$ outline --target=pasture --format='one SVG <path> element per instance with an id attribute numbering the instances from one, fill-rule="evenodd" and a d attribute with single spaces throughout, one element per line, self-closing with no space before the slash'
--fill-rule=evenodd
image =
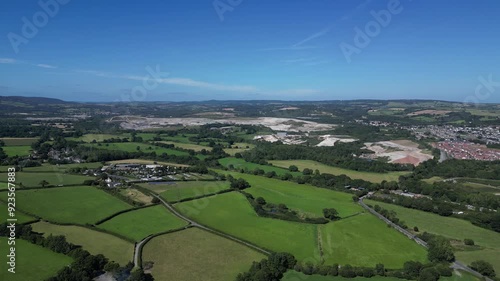
<path id="1" fill-rule="evenodd" d="M 196 228 L 191 228 L 185 230 L 159 236 L 154 238 L 146 244 L 143 250 L 143 262 L 153 261 L 152 275 L 157 280 L 165 280 L 188 281 L 194 280 L 217 281 L 234 281 L 239 272 L 243 272 L 248 270 L 254 261 L 261 261 L 265 256 L 247 247 L 235 242 Z"/>
<path id="2" fill-rule="evenodd" d="M 67 164 L 54 165 L 46 164 L 41 165 L 43 166 L 33 167 L 23 168 L 24 173 L 25 172 L 47 172 L 62 173 L 66 173 L 69 169 L 76 168 L 80 168 L 95 169 L 100 167 L 103 165 L 99 162 L 91 162 L 93 163 L 89 163 Z"/>
<path id="3" fill-rule="evenodd" d="M 317 233 L 315 225 L 259 217 L 250 205 L 247 199 L 241 194 L 232 192 L 176 204 L 175 207 L 185 215 L 200 223 L 250 242 L 267 249 L 279 252 L 288 252 L 293 254 L 299 260 L 303 260 L 313 256 L 317 249 Z"/>
<path id="4" fill-rule="evenodd" d="M 19 239 L 16 240 L 16 273 L 13 274 L 7 271 L 8 266 L 7 263 L 7 237 L 0 237 L 0 280 L 18 281 L 37 280 L 44 280 L 57 274 L 57 272 L 66 266 L 70 265 L 73 261 L 71 257 L 56 253 L 50 250 L 23 240 Z"/>
<path id="5" fill-rule="evenodd" d="M 247 143 L 234 143 L 231 148 L 225 148 L 224 151 L 230 155 L 233 156 L 237 153 L 241 153 L 255 147 L 255 145 Z"/>
<path id="6" fill-rule="evenodd" d="M 256 197 L 263 197 L 267 202 L 278 204 L 282 203 L 293 209 L 311 217 L 323 217 L 322 209 L 326 208 L 335 208 L 339 213 L 341 217 L 352 215 L 363 211 L 362 207 L 352 201 L 352 194 L 335 191 L 308 185 L 302 185 L 292 182 L 278 180 L 265 177 L 238 173 L 229 173 L 235 178 L 242 178 L 246 180 L 251 184 L 251 188 L 244 190 Z"/>
<path id="7" fill-rule="evenodd" d="M 119 190 L 119 193 L 133 200 L 133 201 L 143 203 L 147 205 L 147 204 L 151 204 L 151 202 L 153 198 L 152 196 L 148 194 L 144 194 L 144 193 L 134 188 L 124 188 Z"/>
<path id="8" fill-rule="evenodd" d="M 99 228 L 104 229 L 119 234 L 135 241 L 139 241 L 152 234 L 155 234 L 183 227 L 187 225 L 187 223 L 171 213 L 162 204 L 150 207 L 144 208 L 124 213 L 117 216 L 98 225 Z"/>
<path id="9" fill-rule="evenodd" d="M 246 162 L 244 159 L 231 157 L 229 157 L 225 158 L 219 159 L 219 163 L 223 166 L 227 168 L 230 166 L 228 165 L 233 165 L 235 169 L 246 169 L 250 171 L 252 171 L 256 169 L 261 169 L 265 171 L 265 172 L 269 172 L 274 171 L 278 175 L 290 174 L 294 176 L 300 176 L 303 174 L 299 172 L 292 172 L 288 171 L 288 167 L 286 167 L 286 169 L 279 167 L 265 165 L 255 164 L 257 163 Z"/>
<path id="10" fill-rule="evenodd" d="M 41 187 L 40 182 L 44 180 L 49 183 L 45 186 L 57 186 L 76 185 L 83 184 L 84 180 L 94 179 L 94 177 L 85 176 L 81 175 L 75 175 L 62 173 L 32 172 L 16 172 L 16 183 L 18 186 L 29 187 Z M 0 181 L 5 181 L 6 179 L 5 177 L 4 179 L 0 179 Z"/>
<path id="11" fill-rule="evenodd" d="M 7 156 L 11 157 L 18 156 L 26 156 L 30 155 L 32 148 L 31 150 L 31 146 L 4 146 L 2 148 L 7 155 Z"/>
<path id="12" fill-rule="evenodd" d="M 500 273 L 500 234 L 474 225 L 467 221 L 451 217 L 445 217 L 435 214 L 407 208 L 395 205 L 369 200 L 365 200 L 366 204 L 378 205 L 388 210 L 393 210 L 397 213 L 397 217 L 402 220 L 411 228 L 417 226 L 420 232 L 427 232 L 444 236 L 450 239 L 458 240 L 462 241 L 466 238 L 474 240 L 476 245 L 483 247 L 477 250 L 459 251 L 456 252 L 457 259 L 467 263 L 479 258 L 488 261 L 494 266 L 496 271 Z"/>
<path id="13" fill-rule="evenodd" d="M 177 148 L 181 148 L 186 149 L 193 150 L 198 152 L 204 149 L 211 152 L 212 148 L 208 146 L 199 145 L 190 143 L 184 143 L 168 141 L 161 141 L 160 143 L 168 144 L 172 144 L 173 145 Z"/>
<path id="14" fill-rule="evenodd" d="M 319 229 L 324 256 L 326 264 L 340 263 L 338 264 L 350 264 L 356 266 L 368 266 L 372 267 L 379 263 L 384 264 L 386 268 L 394 269 L 403 267 L 404 262 L 409 261 L 419 261 L 423 263 L 427 262 L 427 253 L 426 249 L 395 230 L 389 227 L 383 222 L 371 214 L 365 213 L 359 215 L 324 225 L 319 225 Z"/>
<path id="15" fill-rule="evenodd" d="M 182 200 L 182 199 L 195 197 L 204 195 L 211 194 L 224 190 L 229 189 L 229 182 L 225 181 L 179 181 L 177 182 L 173 182 L 161 184 L 155 183 L 144 183 L 139 185 L 146 188 L 147 188 L 157 193 L 159 193 L 162 198 L 170 202 Z"/>
<path id="16" fill-rule="evenodd" d="M 184 156 L 188 156 L 189 154 L 188 152 L 180 151 L 147 144 L 134 142 L 124 142 L 120 143 L 95 143 L 83 144 L 86 146 L 92 147 L 98 149 L 113 150 L 117 150 L 129 152 L 136 152 L 140 151 L 146 153 L 150 153 L 154 152 L 158 155 L 165 153 L 169 155 Z"/>
<path id="17" fill-rule="evenodd" d="M 0 140 L 4 142 L 6 146 L 30 146 L 38 140 L 38 138 L 0 138 Z"/>
<path id="18" fill-rule="evenodd" d="M 53 235 L 64 235 L 67 241 L 76 245 L 80 245 L 85 250 L 94 255 L 101 254 L 108 258 L 110 261 L 114 261 L 122 265 L 124 265 L 133 259 L 134 249 L 134 244 L 110 234 L 105 233 L 78 226 L 72 226 L 56 225 L 45 222 L 39 222 L 32 225 L 33 231 L 44 234 L 44 236 Z"/>
<path id="19" fill-rule="evenodd" d="M 16 194 L 17 208 L 22 211 L 39 216 L 46 220 L 61 223 L 91 224 L 96 222 L 101 219 L 120 211 L 133 207 L 128 204 L 120 200 L 105 192 L 93 187 L 63 187 L 61 188 L 53 188 L 29 190 L 18 190 Z M 3 191 L 0 195 L 0 199 L 5 202 L 7 197 L 7 193 Z"/>
<path id="20" fill-rule="evenodd" d="M 170 166 L 185 167 L 189 167 L 189 165 L 180 164 L 174 163 L 157 161 L 141 159 L 124 159 L 126 160 L 121 160 L 109 161 L 108 164 L 145 164 L 143 165 L 154 164 Z"/>
<path id="21" fill-rule="evenodd" d="M 274 160 L 269 162 L 276 166 L 286 168 L 288 169 L 289 166 L 294 165 L 298 167 L 301 171 L 306 168 L 314 170 L 318 169 L 322 173 L 326 173 L 334 175 L 345 175 L 353 179 L 360 179 L 371 182 L 375 183 L 379 183 L 384 180 L 389 181 L 398 181 L 399 176 L 404 175 L 409 173 L 407 172 L 392 172 L 384 173 L 364 172 L 346 169 L 338 167 L 330 166 L 315 161 L 307 160 Z"/>
<path id="22" fill-rule="evenodd" d="M 37 219 L 33 217 L 16 210 L 15 215 L 15 217 L 11 217 L 17 219 L 17 224 L 21 224 L 34 221 Z M 8 214 L 7 209 L 7 203 L 1 202 L 0 200 L 0 211 L 3 218 L 3 214 Z M 7 218 L 12 218 L 5 216 L 5 221 L 1 221 L 0 223 L 5 222 Z"/>

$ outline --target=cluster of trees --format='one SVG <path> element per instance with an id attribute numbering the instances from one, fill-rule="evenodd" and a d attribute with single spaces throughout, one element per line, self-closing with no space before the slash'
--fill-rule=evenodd
<path id="1" fill-rule="evenodd" d="M 273 253 L 266 259 L 264 259 L 259 262 L 254 262 L 248 272 L 241 273 L 237 276 L 236 281 L 277 281 L 281 280 L 285 272 L 290 269 L 293 269 L 297 262 L 294 256 L 288 253 Z"/>
<path id="2" fill-rule="evenodd" d="M 492 265 L 489 263 L 483 260 L 473 261 L 469 266 L 470 268 L 478 272 L 483 275 L 488 277 L 493 278 L 496 276 L 496 273 Z"/>
<path id="3" fill-rule="evenodd" d="M 367 153 L 374 153 L 368 150 L 362 149 L 363 143 L 359 142 L 345 143 L 341 143 L 337 144 L 333 147 L 312 147 L 301 145 L 285 145 L 280 142 L 273 143 L 261 142 L 254 149 L 246 151 L 241 154 L 246 161 L 262 164 L 266 164 L 266 160 L 295 160 L 299 159 L 308 160 L 314 160 L 329 165 L 360 171 L 378 172 L 399 171 L 406 171 L 414 169 L 412 165 L 404 165 L 388 163 L 380 161 L 370 161 L 358 158 L 356 155 Z"/>
<path id="4" fill-rule="evenodd" d="M 455 261 L 455 258 L 453 248 L 449 240 L 445 237 L 433 234 L 426 232 L 421 233 L 416 236 L 428 243 L 428 258 L 431 262 L 438 263 L 447 262 L 451 262 Z"/>
<path id="5" fill-rule="evenodd" d="M 334 221 L 332 220 L 336 220 L 340 219 L 340 218 L 339 214 L 337 210 L 333 208 L 326 208 L 322 210 L 323 214 L 325 218 Z"/>
<path id="6" fill-rule="evenodd" d="M 450 159 L 439 163 L 436 159 L 427 161 L 416 167 L 414 174 L 420 178 L 426 178 L 434 176 L 439 176 L 447 178 L 462 177 L 492 179 L 500 179 L 500 161 L 488 161 L 466 160 Z"/>
<path id="7" fill-rule="evenodd" d="M 233 189 L 239 190 L 243 190 L 247 188 L 251 187 L 251 186 L 245 179 L 241 178 L 236 179 L 230 175 L 229 174 L 228 179 L 230 182 L 230 188 Z"/>
<path id="8" fill-rule="evenodd" d="M 397 217 L 397 213 L 393 210 L 388 210 L 383 208 L 378 205 L 375 205 L 374 208 L 375 211 L 383 216 L 395 224 L 405 229 L 407 229 L 407 226 L 404 221 L 402 221 Z"/>
<path id="9" fill-rule="evenodd" d="M 240 191 L 247 199 L 257 214 L 262 217 L 266 217 L 290 221 L 301 222 L 315 224 L 325 224 L 329 222 L 329 220 L 322 218 L 318 218 L 302 217 L 295 211 L 290 209 L 284 204 L 275 204 L 267 202 L 263 197 L 254 198 L 251 194 L 241 191 Z"/>

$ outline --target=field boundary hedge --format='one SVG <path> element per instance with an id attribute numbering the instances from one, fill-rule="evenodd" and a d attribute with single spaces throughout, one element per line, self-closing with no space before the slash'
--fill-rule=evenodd
<path id="1" fill-rule="evenodd" d="M 93 224 L 94 225 L 96 226 L 101 224 L 117 216 L 125 213 L 134 211 L 138 210 L 155 206 L 159 205 L 161 203 L 154 203 L 156 204 L 147 205 L 136 207 L 129 209 L 123 210 L 108 216 L 100 220 Z"/>

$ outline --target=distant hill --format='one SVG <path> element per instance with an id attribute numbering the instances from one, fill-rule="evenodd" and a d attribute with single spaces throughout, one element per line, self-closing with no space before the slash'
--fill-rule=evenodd
<path id="1" fill-rule="evenodd" d="M 53 104 L 66 104 L 71 103 L 62 100 L 53 98 L 37 97 L 33 97 L 13 96 L 0 96 L 0 103 L 22 103 L 30 105 L 40 105 L 44 104 L 48 105 Z"/>

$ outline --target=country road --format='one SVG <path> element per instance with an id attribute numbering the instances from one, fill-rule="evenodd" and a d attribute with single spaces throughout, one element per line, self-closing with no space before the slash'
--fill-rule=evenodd
<path id="1" fill-rule="evenodd" d="M 394 223 L 375 211 L 375 210 L 366 205 L 363 201 L 366 195 L 359 198 L 359 204 L 364 208 L 374 215 L 388 224 L 409 238 L 413 240 L 417 243 L 426 248 L 429 248 L 426 242 L 415 236 L 415 235 L 399 226 Z M 455 269 L 459 269 L 470 273 L 480 278 L 484 278 L 488 281 L 494 281 L 486 276 L 484 276 L 458 261 L 452 262 L 451 268 Z"/>
<path id="2" fill-rule="evenodd" d="M 142 248 L 142 247 L 145 243 L 149 241 L 149 240 L 152 236 L 153 235 L 149 235 L 149 236 L 145 238 L 138 243 L 136 243 L 134 251 L 134 265 L 135 267 L 139 267 L 139 258 Z"/>

